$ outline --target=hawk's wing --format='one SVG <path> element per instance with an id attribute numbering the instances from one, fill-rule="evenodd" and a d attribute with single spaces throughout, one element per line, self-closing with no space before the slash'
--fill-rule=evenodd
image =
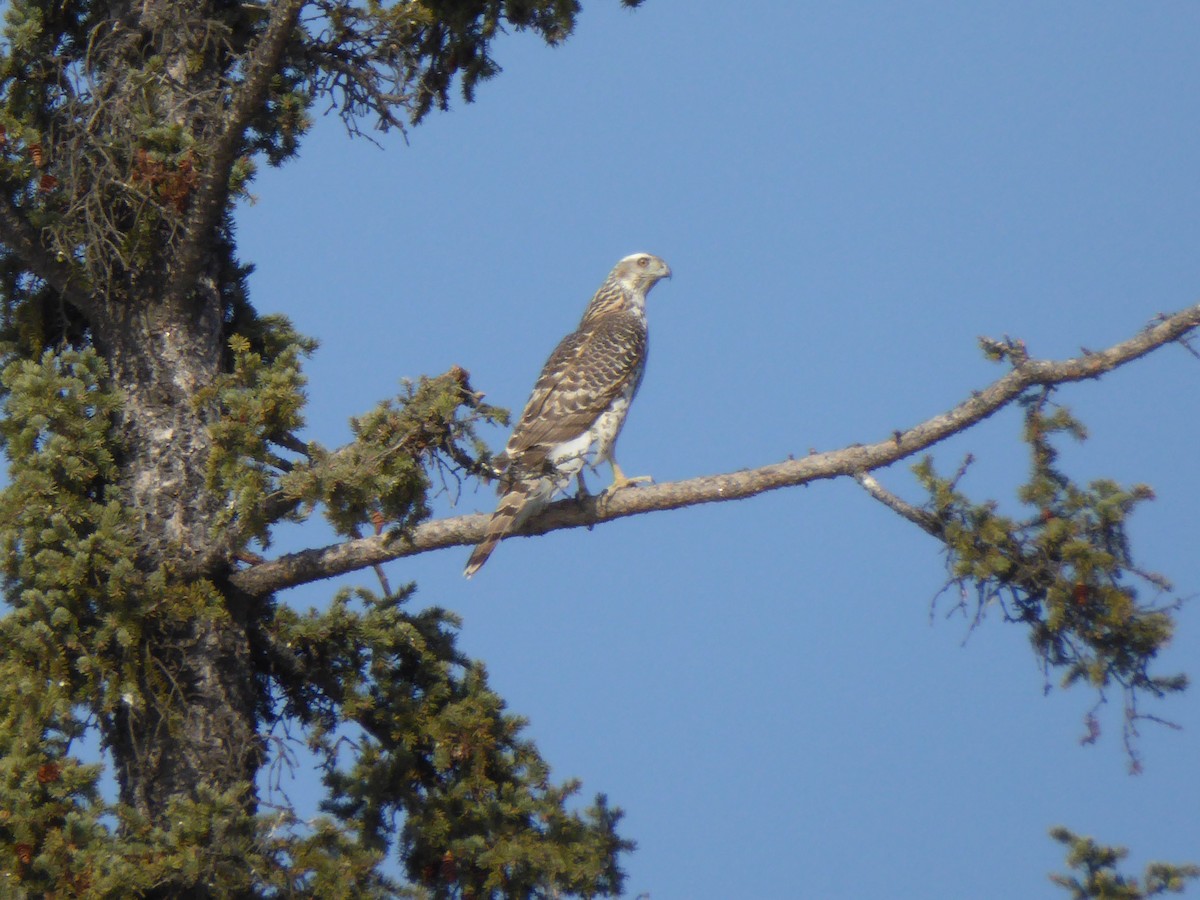
<path id="1" fill-rule="evenodd" d="M 546 363 L 504 453 L 506 470 L 500 481 L 501 498 L 483 538 L 472 553 L 463 574 L 470 578 L 486 561 L 500 540 L 520 525 L 531 514 L 544 507 L 558 487 L 556 474 L 545 469 L 547 457 L 553 448 L 583 435 L 612 405 L 618 396 L 633 383 L 635 388 L 644 366 L 647 337 L 644 323 L 634 315 L 612 314 L 564 338 Z"/>
<path id="2" fill-rule="evenodd" d="M 526 467 L 539 466 L 552 447 L 580 436 L 605 412 L 630 381 L 640 377 L 645 357 L 647 335 L 643 323 L 633 315 L 616 314 L 603 317 L 591 327 L 568 335 L 559 345 L 546 363 L 523 413 L 506 447 L 505 457 Z"/>

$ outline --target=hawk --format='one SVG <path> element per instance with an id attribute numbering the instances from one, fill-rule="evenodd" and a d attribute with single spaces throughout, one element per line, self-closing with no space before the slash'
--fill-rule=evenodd
<path id="1" fill-rule="evenodd" d="M 620 259 L 591 300 L 577 329 L 562 340 L 546 363 L 503 453 L 497 457 L 501 498 L 481 542 L 475 548 L 463 573 L 469 579 L 487 560 L 499 542 L 548 505 L 551 498 L 577 478 L 583 491 L 582 470 L 586 464 L 594 469 L 606 460 L 612 466 L 613 482 L 604 492 L 605 496 L 634 483 L 650 481 L 650 476 L 626 477 L 615 460 L 615 444 L 645 369 L 648 335 L 645 314 L 645 296 L 659 280 L 672 274 L 664 260 L 644 252 Z"/>

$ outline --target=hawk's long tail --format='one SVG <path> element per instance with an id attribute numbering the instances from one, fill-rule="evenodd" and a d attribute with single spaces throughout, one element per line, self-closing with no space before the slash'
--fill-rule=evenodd
<path id="1" fill-rule="evenodd" d="M 501 540 L 519 528 L 526 520 L 546 506 L 555 489 L 555 481 L 550 478 L 536 478 L 523 481 L 516 481 L 502 497 L 490 520 L 484 537 L 473 551 L 464 570 L 464 576 L 469 579 L 483 566 Z"/>

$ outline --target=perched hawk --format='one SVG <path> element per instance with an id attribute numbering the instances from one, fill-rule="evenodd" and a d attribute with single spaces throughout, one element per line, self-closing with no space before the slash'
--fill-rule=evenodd
<path id="1" fill-rule="evenodd" d="M 499 541 L 520 527 L 529 518 L 546 507 L 554 494 L 567 488 L 577 476 L 581 487 L 584 464 L 595 468 L 606 460 L 612 466 L 614 482 L 605 490 L 606 495 L 631 484 L 652 480 L 647 476 L 627 478 L 615 460 L 615 444 L 644 371 L 647 351 L 646 294 L 661 279 L 672 273 L 664 261 L 652 255 L 638 252 L 619 261 L 589 303 L 578 329 L 565 337 L 548 359 L 503 453 L 498 458 L 501 498 L 482 541 L 476 546 L 463 573 L 468 579 L 485 563 Z"/>

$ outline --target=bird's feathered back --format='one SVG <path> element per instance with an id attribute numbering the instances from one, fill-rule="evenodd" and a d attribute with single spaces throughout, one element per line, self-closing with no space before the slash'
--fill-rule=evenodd
<path id="1" fill-rule="evenodd" d="M 608 456 L 644 370 L 647 347 L 647 333 L 644 308 L 646 294 L 660 278 L 670 276 L 670 268 L 658 257 L 643 253 L 621 259 L 594 295 L 577 329 L 563 339 L 547 361 L 500 459 L 502 496 L 485 535 L 472 554 L 464 573 L 469 578 L 487 559 L 499 541 L 547 505 L 555 493 L 567 487 L 594 451 L 595 463 Z"/>

